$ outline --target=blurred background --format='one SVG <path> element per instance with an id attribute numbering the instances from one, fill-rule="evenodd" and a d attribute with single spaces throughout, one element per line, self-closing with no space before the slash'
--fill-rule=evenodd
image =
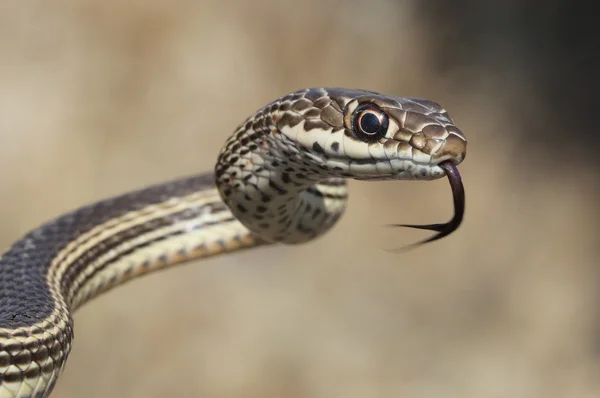
<path id="1" fill-rule="evenodd" d="M 600 137 L 595 119 L 598 80 L 587 77 L 598 69 L 594 14 L 560 2 L 508 1 L 307 1 L 95 0 L 46 2 L 5 0 L 0 6 L 0 246 L 6 246 L 40 223 L 81 205 L 150 184 L 211 169 L 221 145 L 238 123 L 268 101 L 301 87 L 334 86 L 375 90 L 391 95 L 427 97 L 443 104 L 469 138 L 469 153 L 461 168 L 467 192 L 467 213 L 463 227 L 449 238 L 401 255 L 385 251 L 428 236 L 418 231 L 384 229 L 389 222 L 424 223 L 444 221 L 452 215 L 451 194 L 446 180 L 427 183 L 351 183 L 351 200 L 347 213 L 335 230 L 316 242 L 297 247 L 271 247 L 188 264 L 142 278 L 96 299 L 76 313 L 74 348 L 53 397 L 326 397 L 600 397 L 600 287 L 598 210 Z"/>

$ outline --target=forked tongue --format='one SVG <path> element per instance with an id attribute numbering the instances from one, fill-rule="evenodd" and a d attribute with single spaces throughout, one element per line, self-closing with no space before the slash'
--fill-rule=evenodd
<path id="1" fill-rule="evenodd" d="M 392 224 L 393 227 L 404 227 L 425 230 L 436 231 L 436 234 L 426 239 L 393 251 L 405 251 L 420 245 L 440 239 L 449 235 L 458 229 L 462 222 L 465 208 L 465 193 L 460 174 L 455 164 L 450 161 L 444 161 L 438 165 L 446 172 L 452 191 L 454 207 L 454 215 L 452 219 L 446 223 L 418 225 L 414 224 Z"/>

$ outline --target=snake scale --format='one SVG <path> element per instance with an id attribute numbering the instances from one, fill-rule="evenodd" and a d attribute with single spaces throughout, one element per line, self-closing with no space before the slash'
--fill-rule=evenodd
<path id="1" fill-rule="evenodd" d="M 0 397 L 45 397 L 51 394 L 71 349 L 73 334 L 73 312 L 87 301 L 116 286 L 150 272 L 189 260 L 276 243 L 295 244 L 309 241 L 328 231 L 344 212 L 348 196 L 346 180 L 432 180 L 447 176 L 454 194 L 455 216 L 450 222 L 412 227 L 439 231 L 430 241 L 449 234 L 460 225 L 464 209 L 464 193 L 456 165 L 464 160 L 467 146 L 465 137 L 441 106 L 429 100 L 386 96 L 375 92 L 358 90 L 311 88 L 290 93 L 263 107 L 238 126 L 220 153 L 214 171 L 157 185 L 88 205 L 40 226 L 12 245 L 0 258 Z"/>

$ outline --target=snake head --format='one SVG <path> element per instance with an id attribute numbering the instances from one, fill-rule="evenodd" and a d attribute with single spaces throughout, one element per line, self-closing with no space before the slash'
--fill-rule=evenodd
<path id="1" fill-rule="evenodd" d="M 282 98 L 278 104 L 277 129 L 308 152 L 334 176 L 364 180 L 417 179 L 425 180 L 443 177 L 447 173 L 438 165 L 446 160 L 456 165 L 460 164 L 466 156 L 467 141 L 463 133 L 456 127 L 445 109 L 436 103 L 425 99 L 391 97 L 368 91 L 337 89 L 308 89 Z"/>
<path id="2" fill-rule="evenodd" d="M 461 226 L 465 205 L 464 189 L 457 167 L 466 157 L 467 142 L 464 134 L 457 128 L 446 110 L 433 101 L 415 98 L 398 98 L 367 91 L 335 89 L 308 89 L 288 96 L 292 103 L 281 108 L 297 113 L 293 116 L 289 113 L 278 119 L 278 130 L 301 146 L 310 158 L 321 164 L 319 173 L 335 177 L 353 178 L 359 180 L 403 180 L 408 179 L 431 180 L 447 176 L 452 189 L 454 204 L 454 217 L 446 223 L 420 225 L 410 224 L 392 224 L 396 226 L 436 231 L 435 235 L 418 243 L 432 242 L 448 235 Z"/>
<path id="3" fill-rule="evenodd" d="M 344 210 L 347 195 L 343 179 L 370 180 L 431 180 L 447 176 L 453 189 L 455 206 L 455 216 L 450 223 L 409 227 L 433 230 L 440 232 L 432 240 L 448 235 L 460 225 L 464 208 L 464 193 L 457 166 L 465 159 L 467 145 L 465 137 L 441 106 L 429 100 L 391 97 L 369 91 L 319 88 L 298 90 L 282 97 L 262 108 L 240 125 L 227 142 L 219 157 L 215 170 L 217 186 L 224 201 L 235 215 L 251 230 L 272 241 L 295 243 L 311 239 L 327 230 Z"/>

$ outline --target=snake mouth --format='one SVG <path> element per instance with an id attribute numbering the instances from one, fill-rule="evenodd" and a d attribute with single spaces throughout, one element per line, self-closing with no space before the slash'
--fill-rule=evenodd
<path id="1" fill-rule="evenodd" d="M 402 251 L 427 243 L 435 241 L 445 237 L 457 230 L 461 224 L 463 219 L 465 208 L 465 192 L 461 176 L 456 165 L 450 160 L 439 163 L 439 167 L 444 170 L 449 181 L 453 196 L 454 214 L 451 220 L 445 223 L 417 225 L 415 224 L 392 224 L 393 227 L 404 227 L 423 230 L 437 231 L 436 234 L 424 240 L 415 243 L 400 249 Z"/>

